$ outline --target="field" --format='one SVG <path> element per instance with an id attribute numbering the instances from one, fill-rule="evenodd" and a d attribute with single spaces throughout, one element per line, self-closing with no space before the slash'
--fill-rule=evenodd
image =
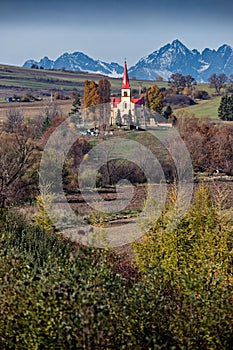
<path id="1" fill-rule="evenodd" d="M 101 79 L 105 78 L 105 76 L 98 74 L 94 74 L 82 72 L 49 70 L 42 70 L 0 65 L 0 98 L 4 98 L 18 91 L 22 95 L 23 93 L 30 92 L 41 96 L 44 93 L 48 93 L 58 91 L 68 95 L 71 91 L 83 89 L 85 79 L 86 80 L 93 80 L 97 82 Z M 152 86 L 154 82 L 138 80 L 131 79 L 131 89 L 139 90 L 139 88 Z M 119 91 L 122 81 L 123 80 L 115 78 L 109 78 L 113 94 Z M 165 81 L 158 83 L 160 87 L 168 85 Z"/>
<path id="2" fill-rule="evenodd" d="M 195 115 L 196 117 L 205 118 L 218 119 L 218 109 L 220 102 L 221 98 L 222 97 L 219 96 L 215 97 L 210 98 L 212 99 L 206 100 L 202 100 L 196 101 L 195 105 L 183 108 L 182 109 L 182 111 L 186 111 L 188 112 L 187 117 L 188 115 L 192 116 Z M 181 110 L 181 109 L 177 109 L 175 115 L 178 111 L 178 115 L 177 113 L 178 116 Z"/>
<path id="3" fill-rule="evenodd" d="M 23 114 L 25 118 L 26 119 L 30 119 L 35 118 L 38 116 L 43 113 L 43 109 L 44 109 L 47 103 L 49 103 L 50 99 L 46 98 L 41 101 L 31 102 L 17 103 L 19 102 L 12 103 L 8 103 L 4 102 L 0 103 L 0 122 L 4 120 L 6 118 L 7 114 L 10 109 L 19 109 Z M 57 100 L 56 102 L 57 108 L 60 112 L 61 110 L 62 115 L 67 116 L 71 109 L 72 104 L 72 100 L 71 99 L 69 100 Z"/>

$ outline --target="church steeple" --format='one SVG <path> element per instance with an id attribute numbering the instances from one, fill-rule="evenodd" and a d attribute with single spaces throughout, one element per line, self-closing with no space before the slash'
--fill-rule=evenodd
<path id="1" fill-rule="evenodd" d="M 127 66 L 126 62 L 125 60 L 124 67 L 124 72 L 122 84 L 122 89 L 130 89 L 130 87 L 128 75 Z"/>

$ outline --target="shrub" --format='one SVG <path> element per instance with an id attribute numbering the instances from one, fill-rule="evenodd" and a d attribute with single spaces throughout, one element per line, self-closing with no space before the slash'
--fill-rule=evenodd
<path id="1" fill-rule="evenodd" d="M 150 285 L 151 275 L 158 271 L 162 277 L 162 282 L 167 292 L 166 309 L 165 313 L 169 315 L 169 329 L 173 336 L 173 341 L 177 344 L 177 348 L 206 349 L 230 348 L 232 344 L 232 332 L 231 325 L 233 318 L 232 285 L 232 224 L 227 215 L 222 213 L 219 207 L 214 203 L 213 198 L 208 188 L 201 186 L 196 193 L 194 202 L 189 211 L 174 230 L 169 229 L 176 218 L 174 214 L 176 207 L 172 199 L 160 219 L 146 236 L 141 241 L 134 244 L 135 260 L 144 277 L 143 282 Z"/>
<path id="2" fill-rule="evenodd" d="M 194 98 L 197 99 L 201 99 L 205 100 L 210 98 L 210 97 L 207 91 L 201 90 L 196 90 L 194 94 Z"/>
<path id="3" fill-rule="evenodd" d="M 170 105 L 172 109 L 176 108 L 180 108 L 191 105 L 195 104 L 195 102 L 189 97 L 185 95 L 173 95 L 169 96 L 166 96 L 163 101 L 164 106 L 169 105 Z"/>

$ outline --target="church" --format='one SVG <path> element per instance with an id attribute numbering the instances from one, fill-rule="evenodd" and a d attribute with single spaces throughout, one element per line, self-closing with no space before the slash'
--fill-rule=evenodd
<path id="1" fill-rule="evenodd" d="M 121 98 L 112 97 L 111 102 L 111 108 L 110 125 L 116 124 L 116 120 L 120 113 L 120 115 L 122 124 L 128 124 L 129 118 L 128 116 L 131 115 L 132 124 L 136 125 L 140 125 L 144 124 L 144 97 L 135 98 L 131 98 L 131 89 L 128 76 L 127 65 L 125 61 L 124 66 L 124 70 L 122 83 L 121 94 Z"/>

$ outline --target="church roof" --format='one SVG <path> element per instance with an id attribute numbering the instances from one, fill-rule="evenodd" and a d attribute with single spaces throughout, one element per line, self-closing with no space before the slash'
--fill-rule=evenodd
<path id="1" fill-rule="evenodd" d="M 124 72 L 122 84 L 122 89 L 130 89 L 130 87 L 128 75 L 127 66 L 126 61 L 124 64 Z"/>
<path id="2" fill-rule="evenodd" d="M 143 95 L 142 97 L 136 98 L 132 98 L 131 101 L 132 102 L 136 105 L 143 105 L 145 102 Z"/>

